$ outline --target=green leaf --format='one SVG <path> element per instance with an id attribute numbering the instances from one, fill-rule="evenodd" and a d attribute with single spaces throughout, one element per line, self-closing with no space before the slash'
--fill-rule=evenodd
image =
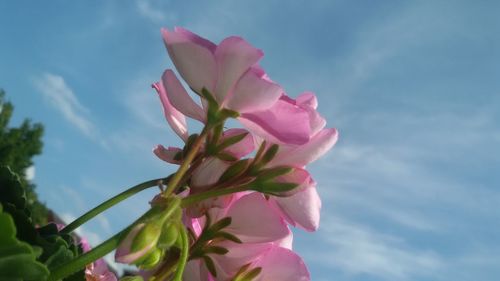
<path id="1" fill-rule="evenodd" d="M 59 233 L 55 224 L 52 223 L 38 229 L 39 237 L 37 237 L 37 244 L 43 248 L 43 253 L 39 259 L 41 261 L 45 263 L 47 267 L 51 270 L 63 264 L 77 256 L 82 252 L 74 243 L 74 239 L 68 234 Z"/>
<path id="2" fill-rule="evenodd" d="M 212 225 L 210 226 L 209 230 L 213 233 L 215 233 L 219 231 L 224 228 L 225 228 L 231 224 L 232 220 L 232 218 L 230 217 L 226 217 L 218 221 Z"/>
<path id="3" fill-rule="evenodd" d="M 273 144 L 264 154 L 260 162 L 261 165 L 264 165 L 268 163 L 274 158 L 277 153 L 279 149 L 279 145 L 275 144 Z"/>
<path id="4" fill-rule="evenodd" d="M 218 255 L 224 255 L 229 252 L 228 251 L 226 248 L 218 246 L 208 246 L 203 249 L 204 254 L 205 253 L 208 254 L 212 253 Z"/>
<path id="5" fill-rule="evenodd" d="M 222 231 L 218 231 L 214 236 L 214 238 L 220 237 L 225 239 L 236 243 L 241 244 L 242 242 L 238 237 L 230 233 Z"/>
<path id="6" fill-rule="evenodd" d="M 223 183 L 236 178 L 244 173 L 248 166 L 250 162 L 250 159 L 243 159 L 234 163 L 228 168 L 226 170 L 220 177 L 218 181 L 219 183 Z"/>
<path id="7" fill-rule="evenodd" d="M 49 274 L 49 272 L 46 266 L 35 260 L 39 251 L 35 250 L 27 243 L 19 241 L 16 237 L 16 230 L 13 219 L 9 214 L 4 212 L 1 203 L 0 206 L 0 275 L 3 280 L 46 280 Z"/>
<path id="8" fill-rule="evenodd" d="M 243 275 L 241 281 L 251 281 L 253 280 L 261 273 L 262 269 L 261 267 L 256 267 L 258 268 L 255 268 Z"/>
<path id="9" fill-rule="evenodd" d="M 216 148 L 216 152 L 215 153 L 222 151 L 227 148 L 243 140 L 248 134 L 248 132 L 243 133 L 239 134 L 227 138 L 222 141 Z"/>
<path id="10" fill-rule="evenodd" d="M 217 276 L 217 274 L 213 260 L 208 256 L 203 256 L 203 259 L 207 268 L 211 274 L 215 277 Z"/>
<path id="11" fill-rule="evenodd" d="M 237 161 L 239 159 L 234 156 L 228 153 L 224 152 L 220 152 L 215 156 L 221 160 L 231 162 Z"/>
<path id="12" fill-rule="evenodd" d="M 253 182 L 251 189 L 262 193 L 277 196 L 284 196 L 283 193 L 290 191 L 297 187 L 298 185 L 294 183 L 290 183 L 268 182 L 255 182 L 254 184 Z"/>
<path id="13" fill-rule="evenodd" d="M 4 205 L 10 203 L 18 209 L 24 209 L 26 206 L 26 201 L 25 192 L 20 180 L 19 176 L 12 171 L 9 166 L 0 166 L 0 195 L 1 193 L 0 202 Z"/>
<path id="14" fill-rule="evenodd" d="M 260 171 L 257 177 L 257 181 L 263 182 L 272 180 L 279 176 L 280 176 L 291 173 L 294 169 L 292 167 L 286 166 L 280 166 L 278 167 L 271 168 L 267 169 L 264 169 Z"/>
<path id="15" fill-rule="evenodd" d="M 251 264 L 250 263 L 241 267 L 239 270 L 231 280 L 234 281 L 252 281 L 261 273 L 262 269 L 261 267 L 257 267 L 250 270 L 247 269 L 249 269 Z"/>

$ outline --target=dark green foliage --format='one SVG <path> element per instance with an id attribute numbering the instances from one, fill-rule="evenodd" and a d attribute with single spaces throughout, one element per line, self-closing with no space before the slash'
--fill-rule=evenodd
<path id="1" fill-rule="evenodd" d="M 8 127 L 14 109 L 13 105 L 5 100 L 5 95 L 4 91 L 0 89 L 0 166 L 9 166 L 12 171 L 19 175 L 21 183 L 25 190 L 25 199 L 27 204 L 27 208 L 32 215 L 33 223 L 38 224 L 45 224 L 48 211 L 44 204 L 40 203 L 35 192 L 35 185 L 29 182 L 26 178 L 25 173 L 26 169 L 33 165 L 32 157 L 41 153 L 43 144 L 41 139 L 43 134 L 43 126 L 38 123 L 33 123 L 29 120 L 24 120 L 19 127 Z"/>
<path id="2" fill-rule="evenodd" d="M 19 262 L 18 266 L 22 266 L 22 262 L 29 262 L 29 259 L 36 259 L 37 263 L 43 265 L 45 269 L 52 270 L 82 253 L 81 247 L 75 245 L 73 237 L 68 234 L 64 234 L 59 232 L 55 224 L 49 224 L 43 227 L 37 228 L 33 225 L 30 211 L 27 208 L 27 202 L 25 192 L 19 177 L 8 167 L 4 166 L 0 166 L 0 201 L 3 208 L 3 215 L 8 216 L 13 229 L 12 232 L 17 237 L 15 241 L 11 239 L 5 240 L 6 247 L 15 247 L 18 239 L 33 250 L 30 252 L 24 247 L 21 253 L 32 255 L 28 257 L 22 256 L 25 260 L 17 259 L 12 264 L 8 263 L 9 266 L 13 266 Z M 0 264 L 0 276 L 11 276 L 10 267 L 4 267 Z M 66 280 L 83 280 L 83 270 L 76 275 L 71 276 L 72 279 Z M 4 226 L 1 225 L 0 236 L 4 235 Z M 41 278 L 29 279 L 27 276 L 25 280 L 45 280 Z M 15 278 L 7 280 L 24 280 Z M 10 262 L 10 255 L 6 261 Z M 9 246 L 8 243 L 13 244 Z"/>
<path id="3" fill-rule="evenodd" d="M 27 243 L 20 241 L 16 238 L 16 229 L 12 217 L 7 213 L 3 212 L 1 203 L 0 205 L 0 233 L 0 280 L 20 280 L 46 280 L 49 274 L 49 272 L 46 266 L 36 260 L 40 253 L 40 249 L 33 247 Z"/>

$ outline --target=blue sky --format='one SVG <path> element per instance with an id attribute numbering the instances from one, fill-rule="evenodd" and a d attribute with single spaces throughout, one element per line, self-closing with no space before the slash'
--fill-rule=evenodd
<path id="1" fill-rule="evenodd" d="M 363 1 L 253 1 L 248 3 L 233 1 L 94 1 L 1 1 L 0 6 L 0 84 L 16 107 L 13 125 L 26 117 L 43 123 L 46 127 L 44 154 L 36 158 L 35 179 L 41 199 L 69 221 L 103 200 L 134 184 L 171 173 L 174 169 L 152 156 L 151 149 L 155 144 L 180 145 L 180 141 L 167 127 L 156 95 L 148 85 L 158 80 L 163 70 L 172 67 L 161 40 L 160 27 L 183 26 L 216 42 L 230 35 L 240 35 L 265 52 L 262 64 L 270 76 L 294 96 L 305 90 L 315 91 L 319 99 L 319 109 L 328 121 L 328 126 L 338 128 L 341 136 L 335 148 L 326 156 L 310 166 L 323 200 L 322 221 L 319 231 L 313 234 L 295 230 L 295 248 L 304 258 L 315 281 L 408 280 L 498 280 L 500 276 L 500 124 L 500 33 L 499 3 L 492 1 Z M 89 223 L 81 231 L 95 244 L 120 229 L 146 209 L 153 192 L 145 192 Z"/>

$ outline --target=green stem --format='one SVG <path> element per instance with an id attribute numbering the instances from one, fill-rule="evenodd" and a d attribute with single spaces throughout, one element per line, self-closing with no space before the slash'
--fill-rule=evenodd
<path id="1" fill-rule="evenodd" d="M 186 231 L 184 227 L 181 227 L 181 236 L 182 246 L 181 253 L 177 267 L 175 275 L 173 281 L 182 281 L 182 278 L 183 274 L 189 255 L 189 240 Z"/>
<path id="2" fill-rule="evenodd" d="M 142 220 L 146 218 L 152 213 L 154 212 L 154 209 L 149 209 L 149 210 L 127 227 L 107 240 L 91 250 L 64 264 L 58 267 L 52 271 L 47 281 L 54 281 L 62 279 L 82 269 L 87 265 L 102 257 L 117 248 L 123 237 L 123 236 L 127 234 L 133 226 Z"/>
<path id="3" fill-rule="evenodd" d="M 184 208 L 201 201 L 210 198 L 225 195 L 233 193 L 245 191 L 249 190 L 249 186 L 247 185 L 242 185 L 237 187 L 224 189 L 214 190 L 209 191 L 201 193 L 191 195 L 182 199 L 181 206 L 183 208 Z"/>
<path id="4" fill-rule="evenodd" d="M 175 189 L 186 172 L 188 170 L 191 163 L 194 159 L 202 145 L 205 138 L 210 128 L 206 125 L 203 129 L 201 133 L 193 144 L 188 154 L 183 161 L 177 172 L 176 172 L 172 178 L 168 183 L 167 189 L 163 192 L 164 197 L 167 197 L 175 191 Z"/>
<path id="5" fill-rule="evenodd" d="M 167 178 L 161 178 L 144 182 L 133 187 L 107 200 L 78 218 L 68 225 L 61 230 L 62 233 L 69 233 L 88 221 L 102 212 L 124 200 L 137 193 L 141 191 L 154 186 L 158 186 L 160 182 L 169 180 Z"/>
<path id="6" fill-rule="evenodd" d="M 54 281 L 59 280 L 72 274 L 77 271 L 83 269 L 87 265 L 100 258 L 107 254 L 116 248 L 121 240 L 122 235 L 126 234 L 130 227 L 128 227 L 107 240 L 92 250 L 61 266 L 52 271 L 49 277 L 48 281 Z"/>

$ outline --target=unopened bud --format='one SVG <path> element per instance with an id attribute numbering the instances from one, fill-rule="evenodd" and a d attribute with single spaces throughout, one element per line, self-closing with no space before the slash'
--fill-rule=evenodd
<path id="1" fill-rule="evenodd" d="M 135 263 L 139 268 L 144 269 L 150 269 L 156 266 L 161 260 L 163 255 L 163 251 L 161 249 L 155 248 L 155 249 L 142 259 Z"/>
<path id="2" fill-rule="evenodd" d="M 150 253 L 154 250 L 158 240 L 161 233 L 161 228 L 155 221 L 150 223 L 140 223 L 134 226 L 126 236 L 121 242 L 115 253 L 115 260 L 121 263 L 132 264 L 138 261 Z"/>
<path id="3" fill-rule="evenodd" d="M 179 230 L 176 224 L 170 222 L 166 222 L 163 226 L 162 232 L 158 241 L 158 247 L 163 249 L 167 249 L 173 246 L 175 243 L 179 235 Z"/>

